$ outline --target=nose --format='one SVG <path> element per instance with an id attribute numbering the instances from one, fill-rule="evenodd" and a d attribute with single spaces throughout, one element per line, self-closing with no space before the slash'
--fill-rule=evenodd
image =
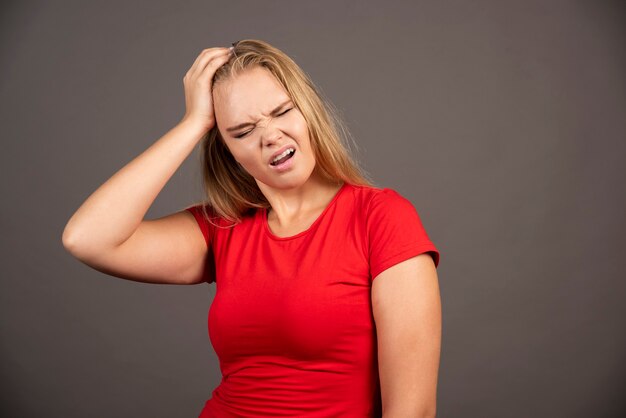
<path id="1" fill-rule="evenodd" d="M 273 123 L 275 121 L 271 117 L 267 122 L 262 128 L 262 140 L 265 145 L 276 143 L 282 136 L 281 130 Z"/>

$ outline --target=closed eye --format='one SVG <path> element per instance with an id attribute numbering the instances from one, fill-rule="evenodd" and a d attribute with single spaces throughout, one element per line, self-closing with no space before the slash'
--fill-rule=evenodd
<path id="1" fill-rule="evenodd" d="M 236 136 L 234 137 L 240 139 L 241 138 L 249 134 L 252 130 L 250 130 Z M 278 115 L 276 116 L 281 116 L 287 113 L 294 108 L 289 108 Z"/>
<path id="2" fill-rule="evenodd" d="M 239 135 L 235 136 L 235 138 L 241 138 L 245 136 L 249 133 L 252 132 L 250 131 L 252 130 L 248 131 Z"/>

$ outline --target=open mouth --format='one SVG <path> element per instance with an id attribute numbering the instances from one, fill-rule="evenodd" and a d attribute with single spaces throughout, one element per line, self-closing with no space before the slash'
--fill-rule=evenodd
<path id="1" fill-rule="evenodd" d="M 292 158 L 295 153 L 295 149 L 292 149 L 284 156 L 278 160 L 271 162 L 270 165 L 275 166 L 279 166 L 286 162 L 287 161 Z"/>

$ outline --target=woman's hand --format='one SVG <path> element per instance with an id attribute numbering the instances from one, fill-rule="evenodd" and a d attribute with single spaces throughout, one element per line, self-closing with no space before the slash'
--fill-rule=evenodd
<path id="1" fill-rule="evenodd" d="M 231 52 L 230 48 L 215 47 L 203 50 L 199 55 L 183 79 L 185 92 L 186 112 L 182 121 L 190 121 L 195 124 L 199 124 L 206 132 L 211 129 L 216 125 L 211 88 L 212 78 L 219 67 L 226 63 L 230 57 Z"/>

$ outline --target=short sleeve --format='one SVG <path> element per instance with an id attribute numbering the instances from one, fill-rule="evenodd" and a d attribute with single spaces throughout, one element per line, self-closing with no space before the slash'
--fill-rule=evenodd
<path id="1" fill-rule="evenodd" d="M 367 217 L 367 229 L 370 272 L 372 280 L 376 278 L 379 273 L 396 264 L 423 253 L 429 253 L 432 257 L 436 268 L 439 263 L 439 252 L 428 236 L 423 226 L 417 211 L 411 202 L 394 190 L 386 188 L 376 193 L 370 200 Z"/>
<path id="2" fill-rule="evenodd" d="M 210 224 L 203 213 L 201 205 L 196 205 L 184 209 L 189 212 L 194 216 L 203 235 L 209 251 L 207 253 L 207 261 L 205 269 L 205 281 L 209 283 L 215 282 L 215 265 L 213 251 L 211 251 L 214 230 L 214 226 Z"/>

